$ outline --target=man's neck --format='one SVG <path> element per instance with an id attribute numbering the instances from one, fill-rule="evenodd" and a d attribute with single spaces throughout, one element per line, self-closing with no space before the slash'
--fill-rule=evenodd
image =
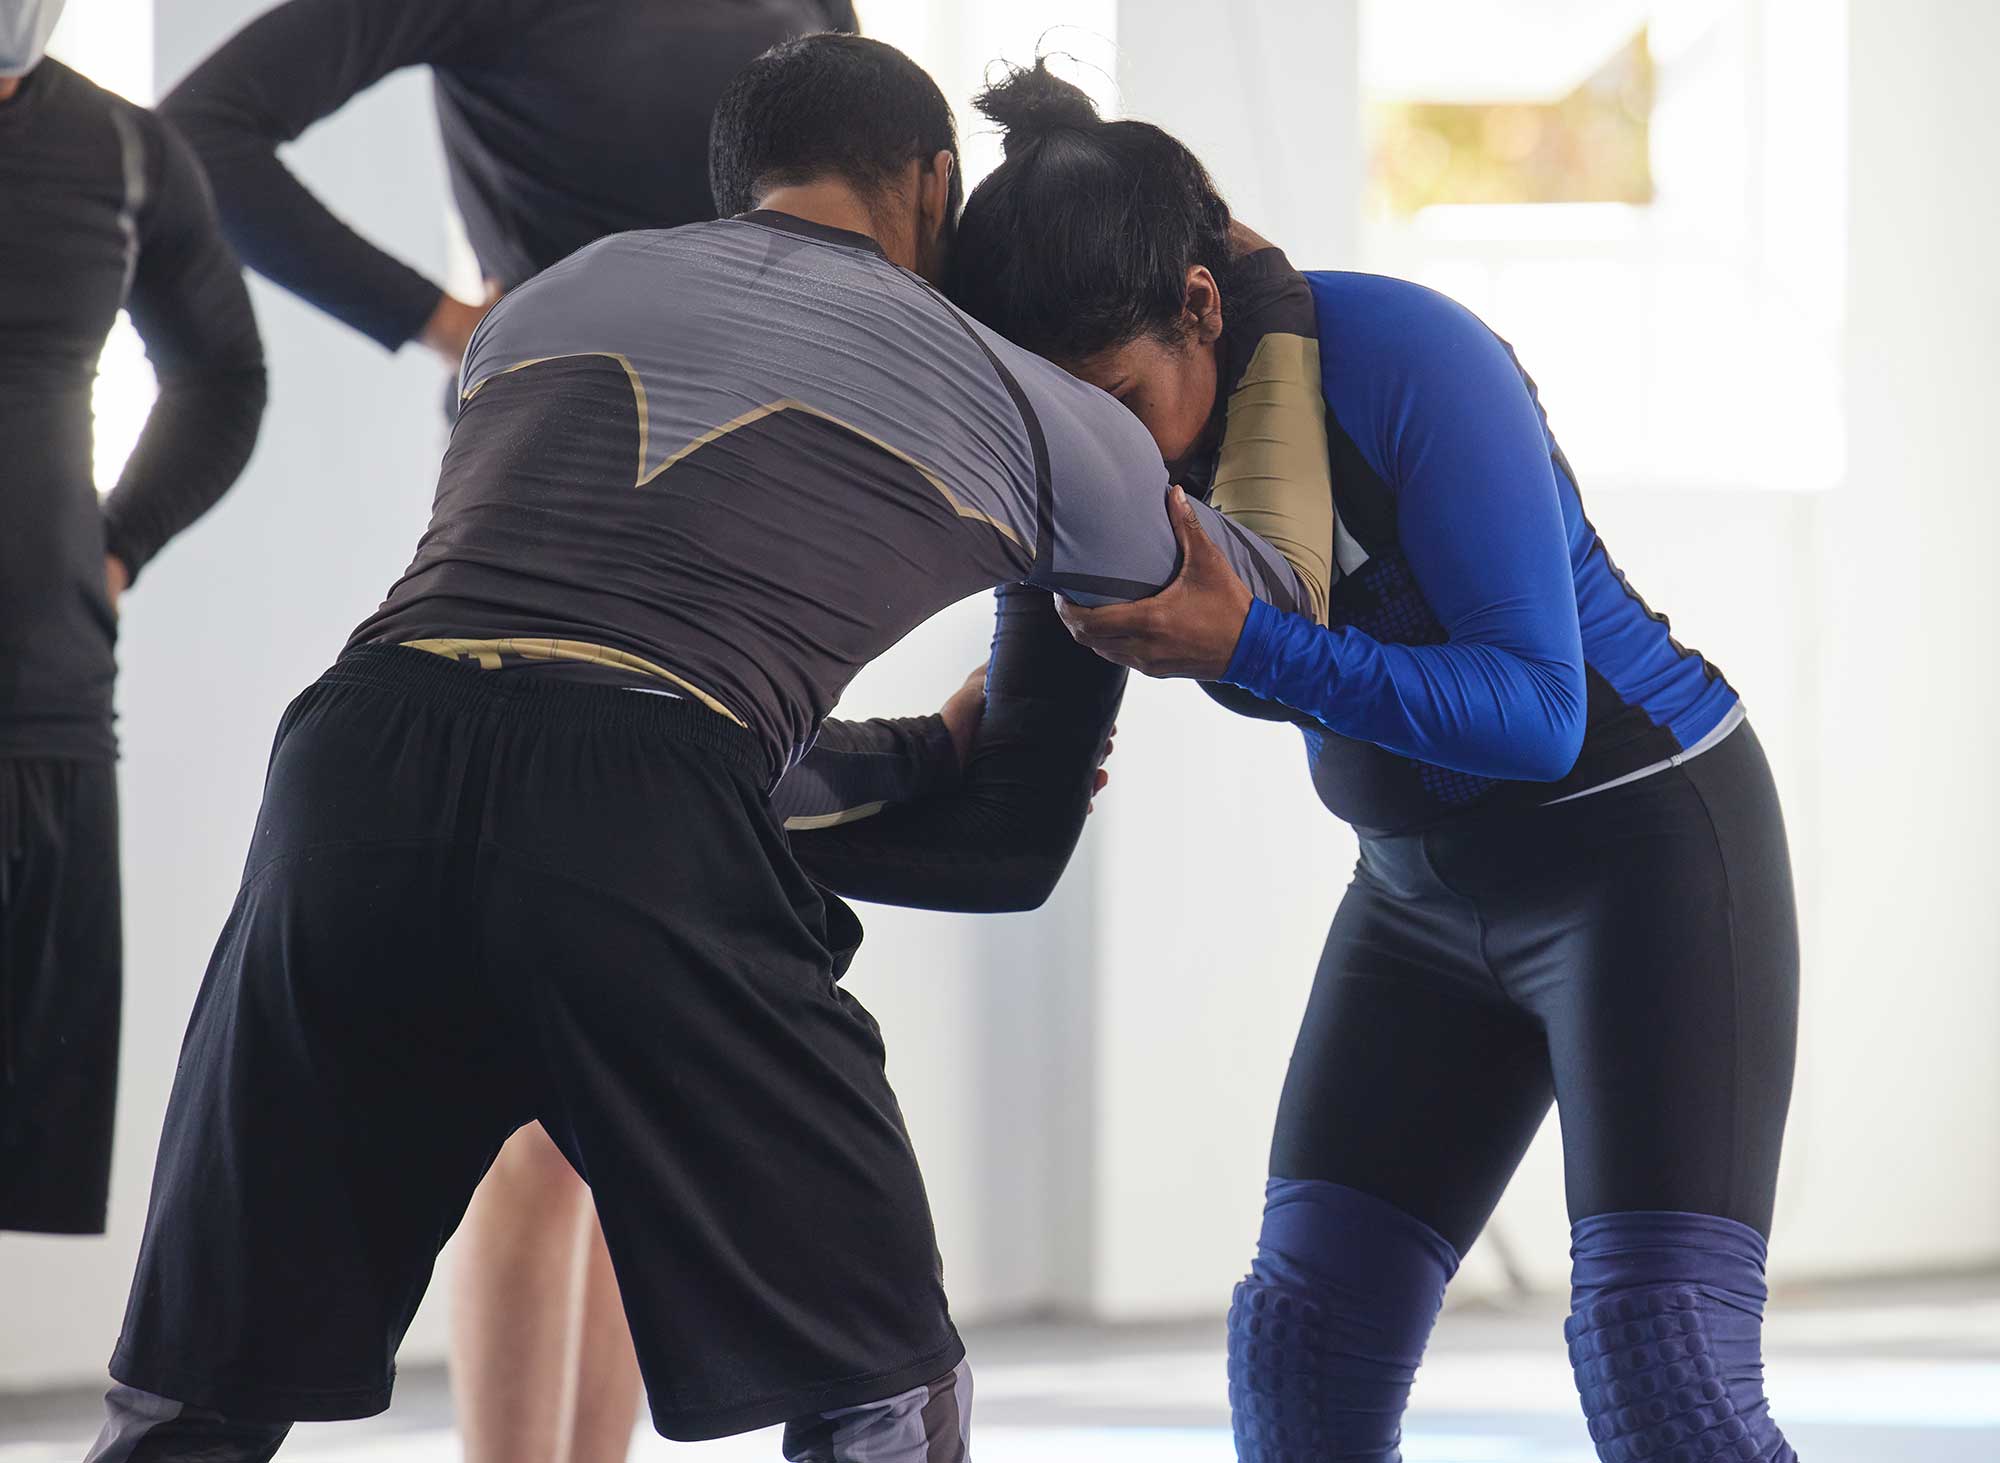
<path id="1" fill-rule="evenodd" d="M 902 257 L 911 253 L 906 241 L 887 238 L 865 201 L 850 187 L 835 181 L 816 181 L 799 185 L 776 188 L 758 199 L 758 208 L 779 212 L 820 225 L 866 236 L 876 241 L 887 257 L 907 268 L 913 266 L 913 259 Z"/>

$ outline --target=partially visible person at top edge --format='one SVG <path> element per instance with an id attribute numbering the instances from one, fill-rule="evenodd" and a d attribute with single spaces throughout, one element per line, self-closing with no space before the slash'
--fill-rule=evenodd
<path id="1" fill-rule="evenodd" d="M 1686 1457 L 1796 1463 L 1761 1383 L 1764 1268 L 1796 1048 L 1799 951 L 1785 828 L 1769 765 L 1734 688 L 1639 598 L 1584 513 L 1577 480 L 1513 351 L 1459 304 L 1406 281 L 1341 271 L 1305 274 L 1316 324 L 1305 358 L 1322 392 L 1332 491 L 1327 622 L 1259 602 L 1185 516 L 1177 520 L 1185 561 L 1173 585 L 1148 601 L 1060 610 L 1076 639 L 1120 666 L 1214 682 L 1227 705 L 1299 724 L 1319 799 L 1360 834 L 1360 862 L 1331 927 L 1279 1107 L 1260 1245 L 1229 1317 L 1230 1396 L 1240 1459 L 1395 1463 L 1405 1400 L 1446 1287 L 1553 1102 L 1560 1109 L 1573 1258 L 1573 1308 L 1564 1336 L 1590 1435 L 1601 1458 Z M 952 297 L 978 319 L 1125 400 L 1187 484 L 1200 487 L 1220 436 L 1218 378 L 1237 353 L 1189 307 L 1187 260 L 1225 257 L 1227 210 L 1212 188 L 1141 216 L 1121 205 L 1162 173 L 1197 168 L 1186 149 L 1154 127 L 1099 119 L 1086 96 L 1036 66 L 989 90 L 980 105 L 1006 129 L 1006 160 L 968 199 L 955 256 Z M 1256 256 L 1224 275 L 1217 312 L 1276 260 Z"/>
<path id="2" fill-rule="evenodd" d="M 963 1463 L 971 1380 L 946 1304 L 922 1180 L 887 1079 L 880 1029 L 839 982 L 861 933 L 850 910 L 811 885 L 769 801 L 854 673 L 931 615 L 980 589 L 1021 581 L 1091 604 L 1157 593 L 1179 559 L 1159 450 L 1119 404 L 971 320 L 936 292 L 959 203 L 952 113 L 930 78 L 893 47 L 821 34 L 775 47 L 740 73 L 718 105 L 710 157 L 723 221 L 617 235 L 585 248 L 502 299 L 474 334 L 429 528 L 384 603 L 282 719 L 241 890 L 216 945 L 184 1044 L 95 1460 L 266 1460 L 294 1421 L 366 1416 L 389 1403 L 396 1351 L 443 1243 L 509 1133 L 539 1121 L 593 1188 L 659 1432 L 688 1441 L 786 1423 L 786 1454 L 799 1463 Z M 1289 613 L 1310 601 L 1286 557 L 1229 517 L 1191 508 L 1237 579 Z"/>
<path id="3" fill-rule="evenodd" d="M 114 686 L 119 600 L 166 543 L 222 497 L 251 455 L 266 398 L 261 345 L 240 271 L 220 233 L 200 170 L 181 140 L 154 115 L 107 92 L 44 52 L 62 8 L 60 0 L 0 0 L 0 1229 L 95 1235 L 105 1228 L 117 1074 L 122 974 Z M 158 378 L 158 396 L 112 494 L 100 502 L 93 471 L 92 391 L 98 360 L 119 309 L 128 309 Z"/>
<path id="4" fill-rule="evenodd" d="M 731 75 L 770 45 L 807 32 L 857 28 L 850 0 L 290 0 L 251 22 L 194 69 L 160 104 L 207 167 L 227 235 L 250 268 L 393 351 L 415 340 L 456 371 L 473 329 L 494 298 L 598 238 L 631 229 L 670 227 L 714 218 L 706 159 L 711 111 Z M 584 1188 L 536 1125 L 513 1138 L 466 1218 L 451 1333 L 451 1373 L 470 1463 L 608 1463 L 625 1455 L 638 1409 L 639 1380 L 606 1251 Z M 482 299 L 463 300 L 342 223 L 281 161 L 276 150 L 392 72 L 429 66 L 453 197 L 487 286 Z"/>

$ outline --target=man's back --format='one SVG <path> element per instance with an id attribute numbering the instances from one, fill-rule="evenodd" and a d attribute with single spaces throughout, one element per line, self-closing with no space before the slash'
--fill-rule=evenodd
<path id="1" fill-rule="evenodd" d="M 582 251 L 505 299 L 473 339 L 462 378 L 463 410 L 444 461 L 432 523 L 407 574 L 356 637 L 503 662 L 509 655 L 593 663 L 674 683 L 756 731 L 776 772 L 800 753 L 854 672 L 940 608 L 996 583 L 1025 579 L 1087 597 L 1131 597 L 1159 589 L 1175 571 L 1175 548 L 1161 504 L 1165 471 L 1145 430 L 1112 399 L 975 326 L 915 276 L 887 262 L 868 238 L 770 212 L 683 229 L 618 235 Z M 1227 531 L 1224 544 L 1264 594 L 1290 596 L 1291 571 L 1259 541 Z"/>

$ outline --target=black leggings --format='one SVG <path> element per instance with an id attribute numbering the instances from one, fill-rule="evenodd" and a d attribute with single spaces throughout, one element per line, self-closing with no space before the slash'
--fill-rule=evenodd
<path id="1" fill-rule="evenodd" d="M 1463 1255 L 1482 1229 L 1553 1098 L 1560 1110 L 1570 1219 L 1627 1211 L 1674 1211 L 1731 1218 L 1768 1235 L 1794 1062 L 1798 984 L 1797 926 L 1782 815 L 1762 748 L 1747 723 L 1710 751 L 1673 769 L 1561 804 L 1461 821 L 1428 833 L 1364 840 L 1359 867 L 1330 931 L 1282 1097 L 1270 1165 L 1273 1176 L 1334 1182 L 1382 1198 L 1431 1227 Z"/>

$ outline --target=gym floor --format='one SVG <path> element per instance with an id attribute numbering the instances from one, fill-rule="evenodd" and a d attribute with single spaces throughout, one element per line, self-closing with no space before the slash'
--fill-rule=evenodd
<path id="1" fill-rule="evenodd" d="M 2000 1276 L 1848 1286 L 1780 1294 L 1774 1306 L 1765 1346 L 1778 1416 L 1802 1457 L 1816 1463 L 1996 1463 L 2000 1458 Z M 1217 1323 L 1136 1329 L 1050 1324 L 982 1328 L 969 1332 L 977 1388 L 976 1456 L 984 1463 L 1225 1463 L 1231 1458 Z M 1536 1300 L 1503 1307 L 1467 1306 L 1446 1313 L 1419 1381 L 1404 1446 L 1405 1463 L 1596 1463 L 1577 1412 L 1560 1340 L 1561 1302 Z M 442 1370 L 413 1367 L 401 1379 L 394 1411 L 361 1423 L 301 1427 L 283 1454 L 328 1463 L 459 1463 Z M 0 1397 L 0 1463 L 76 1463 L 100 1416 L 94 1391 Z M 730 1463 L 779 1459 L 775 1433 L 699 1445 L 673 1445 L 643 1431 L 633 1450 L 634 1463 Z"/>

